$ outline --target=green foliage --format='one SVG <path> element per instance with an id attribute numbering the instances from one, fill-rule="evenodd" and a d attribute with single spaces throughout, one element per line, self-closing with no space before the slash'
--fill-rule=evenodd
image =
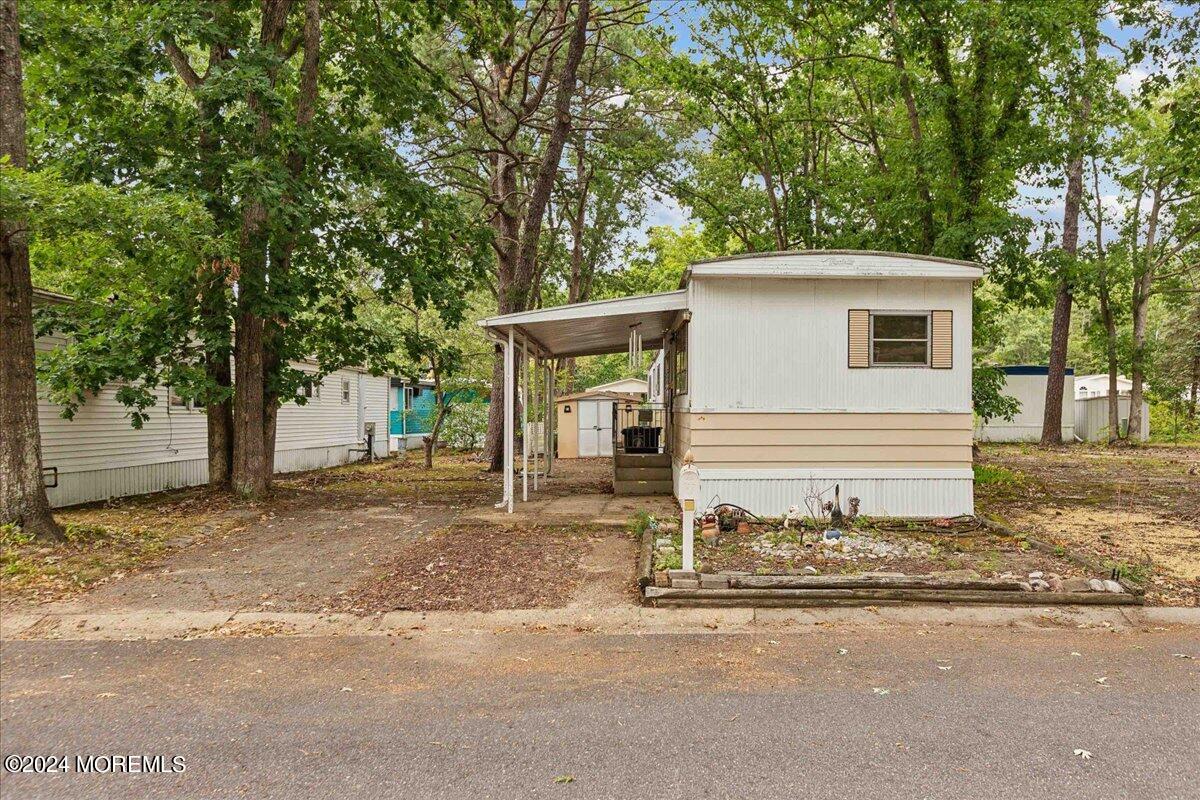
<path id="1" fill-rule="evenodd" d="M 458 450 L 478 450 L 483 446 L 486 434 L 488 418 L 488 404 L 478 400 L 456 403 L 451 406 L 443 426 L 442 438 L 449 447 Z"/>
<path id="2" fill-rule="evenodd" d="M 992 485 L 1004 487 L 1016 487 L 1025 485 L 1025 478 L 1021 474 L 1003 467 L 984 464 L 975 464 L 973 468 L 975 485 L 980 486 Z"/>
<path id="3" fill-rule="evenodd" d="M 972 375 L 972 400 L 975 414 L 981 418 L 985 423 L 993 419 L 1011 420 L 1020 411 L 1021 405 L 1019 401 L 1002 393 L 1005 382 L 1005 374 L 1000 368 L 991 366 L 975 366 Z"/>

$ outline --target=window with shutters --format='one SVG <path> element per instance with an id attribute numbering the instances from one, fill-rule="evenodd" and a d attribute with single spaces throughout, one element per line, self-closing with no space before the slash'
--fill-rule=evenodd
<path id="1" fill-rule="evenodd" d="M 872 366 L 928 366 L 930 362 L 930 318 L 927 312 L 884 312 L 871 314 L 870 336 L 870 362 Z"/>

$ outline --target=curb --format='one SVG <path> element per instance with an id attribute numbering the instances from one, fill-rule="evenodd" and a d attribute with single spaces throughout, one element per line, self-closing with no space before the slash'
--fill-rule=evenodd
<path id="1" fill-rule="evenodd" d="M 601 609 L 528 609 L 487 612 L 397 611 L 366 617 L 344 614 L 292 613 L 288 612 L 168 611 L 48 615 L 5 615 L 0 632 L 2 640 L 76 641 L 222 638 L 427 635 L 431 634 L 565 632 L 629 635 L 717 633 L 748 633 L 784 629 L 800 629 L 831 625 L 904 626 L 955 625 L 973 627 L 1016 627 L 1032 629 L 1091 628 L 1125 631 L 1160 627 L 1200 627 L 1200 608 L 1161 607 L 1029 606 L 956 605 L 940 603 L 885 606 L 799 608 L 657 608 L 628 605 Z"/>

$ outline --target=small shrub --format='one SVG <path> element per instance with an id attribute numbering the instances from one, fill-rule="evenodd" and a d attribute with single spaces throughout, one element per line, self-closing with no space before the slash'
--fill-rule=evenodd
<path id="1" fill-rule="evenodd" d="M 1022 486 L 1026 481 L 1023 475 L 1003 467 L 984 464 L 977 464 L 973 466 L 974 474 L 975 485 L 994 485 L 1010 487 Z"/>

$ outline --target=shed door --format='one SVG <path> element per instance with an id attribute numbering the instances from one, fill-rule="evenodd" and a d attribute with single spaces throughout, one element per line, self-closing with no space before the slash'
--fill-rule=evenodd
<path id="1" fill-rule="evenodd" d="M 612 422 L 613 400 L 585 400 L 578 403 L 579 414 L 578 418 L 579 430 L 579 457 L 612 456 Z"/>

